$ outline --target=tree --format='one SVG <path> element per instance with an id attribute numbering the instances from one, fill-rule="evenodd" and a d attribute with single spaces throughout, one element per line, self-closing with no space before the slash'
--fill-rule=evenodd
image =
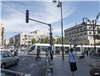
<path id="1" fill-rule="evenodd" d="M 48 43 L 49 45 L 49 37 L 46 37 L 45 39 L 45 43 Z"/>
<path id="2" fill-rule="evenodd" d="M 33 44 L 37 42 L 33 37 L 32 41 L 32 45 Z"/>
<path id="3" fill-rule="evenodd" d="M 41 42 L 39 43 L 45 43 L 45 38 L 41 38 Z"/>
<path id="4" fill-rule="evenodd" d="M 10 38 L 9 45 L 11 46 L 13 44 L 13 40 L 11 39 Z"/>
<path id="5" fill-rule="evenodd" d="M 95 39 L 96 39 L 100 40 L 100 35 L 95 35 Z M 98 34 L 100 34 L 100 27 L 97 31 Z M 94 35 L 93 36 L 94 38 Z"/>
<path id="6" fill-rule="evenodd" d="M 58 37 L 56 44 L 62 44 L 62 37 L 60 37 L 59 39 Z M 70 42 L 66 40 L 65 39 L 63 36 L 63 44 L 70 44 Z"/>

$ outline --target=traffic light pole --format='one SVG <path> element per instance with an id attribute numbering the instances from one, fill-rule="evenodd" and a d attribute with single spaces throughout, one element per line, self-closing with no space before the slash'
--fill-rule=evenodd
<path id="1" fill-rule="evenodd" d="M 46 23 L 36 20 L 30 18 L 28 19 L 36 22 L 37 22 L 48 25 L 50 28 L 50 34 L 52 34 L 51 25 L 51 24 Z M 51 49 L 50 51 L 52 51 L 52 43 L 50 43 Z M 50 39 L 51 40 L 52 40 L 51 36 Z"/>

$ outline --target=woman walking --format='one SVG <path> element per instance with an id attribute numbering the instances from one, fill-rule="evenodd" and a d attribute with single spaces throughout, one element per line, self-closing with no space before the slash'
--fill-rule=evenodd
<path id="1" fill-rule="evenodd" d="M 72 47 L 70 50 L 69 56 L 70 68 L 72 72 L 72 76 L 74 76 L 74 71 L 78 70 L 77 69 L 75 58 L 75 52 L 74 54 Z"/>

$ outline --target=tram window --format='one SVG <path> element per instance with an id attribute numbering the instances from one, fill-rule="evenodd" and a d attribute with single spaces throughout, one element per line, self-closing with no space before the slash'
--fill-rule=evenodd
<path id="1" fill-rule="evenodd" d="M 100 50 L 100 48 L 97 48 L 97 51 Z"/>
<path id="2" fill-rule="evenodd" d="M 76 51 L 79 52 L 80 52 L 80 47 L 76 47 Z"/>
<path id="3" fill-rule="evenodd" d="M 35 46 L 32 46 L 29 51 L 33 51 L 35 48 Z"/>
<path id="4" fill-rule="evenodd" d="M 65 53 L 69 53 L 69 47 L 65 47 Z"/>
<path id="5" fill-rule="evenodd" d="M 47 51 L 45 50 L 49 48 L 46 46 L 41 46 L 41 51 Z"/>
<path id="6" fill-rule="evenodd" d="M 55 47 L 56 51 L 55 49 L 56 53 L 60 53 L 61 47 L 56 47 L 56 49 Z"/>
<path id="7" fill-rule="evenodd" d="M 89 52 L 93 52 L 94 50 L 94 48 L 92 47 L 85 47 L 84 49 L 84 53 L 86 53 L 88 51 Z"/>
<path id="8" fill-rule="evenodd" d="M 74 52 L 80 52 L 80 47 L 76 47 L 72 50 L 74 50 Z"/>
<path id="9" fill-rule="evenodd" d="M 40 46 L 37 46 L 37 50 L 40 50 Z"/>

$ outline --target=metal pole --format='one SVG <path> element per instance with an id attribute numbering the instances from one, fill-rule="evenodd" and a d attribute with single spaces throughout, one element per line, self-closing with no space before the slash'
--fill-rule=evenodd
<path id="1" fill-rule="evenodd" d="M 94 27 L 94 19 L 93 22 L 93 29 L 94 41 L 94 52 L 96 52 L 96 48 L 95 41 L 95 28 L 96 24 Z"/>
<path id="2" fill-rule="evenodd" d="M 52 33 L 51 26 L 51 24 L 49 24 L 50 28 L 50 33 Z M 52 45 L 49 46 L 51 46 L 51 50 L 50 51 L 52 50 Z"/>
<path id="3" fill-rule="evenodd" d="M 60 2 L 61 8 L 61 25 L 62 37 L 62 58 L 64 61 L 64 53 L 63 42 L 63 23 L 62 12 L 62 2 Z"/>

